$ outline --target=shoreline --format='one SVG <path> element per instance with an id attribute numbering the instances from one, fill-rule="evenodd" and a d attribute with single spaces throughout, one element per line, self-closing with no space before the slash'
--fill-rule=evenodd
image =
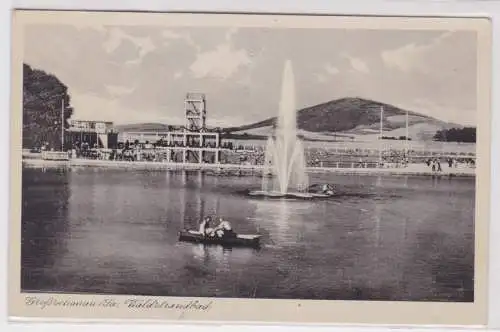
<path id="1" fill-rule="evenodd" d="M 133 170 L 154 170 L 177 171 L 183 170 L 211 172 L 215 175 L 225 176 L 238 175 L 238 176 L 249 175 L 262 176 L 261 172 L 264 166 L 255 165 L 219 164 L 175 163 L 132 161 L 115 161 L 83 159 L 72 159 L 68 161 L 49 160 L 26 158 L 23 157 L 22 162 L 23 167 L 43 168 L 60 167 L 100 167 Z M 401 168 L 332 168 L 310 167 L 306 168 L 308 173 L 336 174 L 343 175 L 373 175 L 432 176 L 469 177 L 475 177 L 475 169 L 470 168 L 456 169 L 450 169 L 446 167 L 439 173 L 431 171 L 426 165 L 416 164 L 412 164 L 407 167 Z"/>

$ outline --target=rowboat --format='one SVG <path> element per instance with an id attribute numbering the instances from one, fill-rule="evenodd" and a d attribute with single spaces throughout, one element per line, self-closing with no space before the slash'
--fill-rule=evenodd
<path id="1" fill-rule="evenodd" d="M 260 246 L 260 241 L 261 235 L 253 234 L 238 234 L 232 237 L 228 237 L 208 236 L 203 234 L 198 231 L 194 230 L 189 230 L 185 229 L 179 232 L 179 241 L 206 244 L 219 245 L 231 247 L 235 247 L 239 246 L 246 247 L 252 247 L 256 248 Z"/>

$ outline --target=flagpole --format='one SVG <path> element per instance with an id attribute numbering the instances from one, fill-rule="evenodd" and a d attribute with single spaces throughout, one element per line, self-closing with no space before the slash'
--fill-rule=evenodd
<path id="1" fill-rule="evenodd" d="M 406 111 L 406 124 L 405 145 L 405 158 L 408 158 L 409 144 L 409 126 L 408 111 Z"/>
<path id="2" fill-rule="evenodd" d="M 384 111 L 383 106 L 381 106 L 380 111 L 380 126 L 379 141 L 380 139 L 379 146 L 379 161 L 380 167 L 382 164 L 382 155 L 383 137 L 383 117 Z"/>

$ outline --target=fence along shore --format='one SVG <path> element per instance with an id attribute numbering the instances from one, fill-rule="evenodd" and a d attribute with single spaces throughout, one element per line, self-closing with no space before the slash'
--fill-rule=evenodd
<path id="1" fill-rule="evenodd" d="M 264 165 L 225 163 L 187 163 L 156 161 L 136 161 L 114 160 L 79 158 L 54 158 L 53 160 L 43 159 L 41 153 L 31 153 L 23 150 L 23 166 L 28 167 L 39 167 L 43 168 L 60 167 L 99 167 L 144 170 L 203 171 L 209 174 L 218 175 L 235 175 L 240 176 L 247 175 L 262 176 Z M 440 172 L 434 171 L 424 163 L 410 163 L 403 166 L 397 163 L 391 164 L 387 164 L 386 167 L 373 167 L 373 163 L 355 162 L 351 162 L 350 164 L 342 163 L 344 167 L 332 167 L 308 166 L 306 169 L 308 173 L 331 173 L 347 175 L 399 175 L 442 176 L 475 177 L 475 168 L 464 165 L 460 167 L 449 167 L 445 164 Z M 51 152 L 55 154 L 62 152 Z"/>

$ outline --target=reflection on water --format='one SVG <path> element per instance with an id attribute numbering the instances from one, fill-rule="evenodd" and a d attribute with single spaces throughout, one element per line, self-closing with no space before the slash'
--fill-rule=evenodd
<path id="1" fill-rule="evenodd" d="M 315 207 L 314 203 L 306 201 L 292 200 L 254 200 L 249 202 L 255 207 L 253 220 L 260 229 L 269 230 L 268 237 L 275 243 L 279 243 L 283 245 L 296 243 L 301 241 L 305 231 L 314 231 L 317 224 L 313 222 L 308 222 L 307 218 Z"/>
<path id="2" fill-rule="evenodd" d="M 231 259 L 235 259 L 242 263 L 248 262 L 252 257 L 255 253 L 255 249 L 245 248 L 239 248 L 234 250 L 230 248 L 226 248 L 219 246 L 208 246 L 200 244 L 193 244 L 192 247 L 193 256 L 200 264 L 205 265 L 212 265 L 216 266 L 218 272 L 230 272 L 230 263 Z"/>
<path id="3" fill-rule="evenodd" d="M 436 178 L 390 177 L 354 177 L 314 174 L 310 181 L 318 183 L 335 183 L 340 193 L 331 199 L 313 201 L 252 199 L 242 194 L 243 190 L 260 188 L 260 179 L 249 177 L 215 177 L 196 172 L 158 172 L 115 170 L 92 168 L 67 168 L 62 170 L 52 169 L 23 169 L 22 286 L 23 290 L 78 292 L 142 295 L 327 299 L 469 301 L 473 300 L 474 222 L 474 180 L 468 179 L 440 180 Z M 209 214 L 222 215 L 230 221 L 239 233 L 263 234 L 263 247 L 259 250 L 240 248 L 229 249 L 178 242 L 177 235 L 180 229 L 197 227 L 202 217 Z"/>
<path id="4" fill-rule="evenodd" d="M 373 216 L 375 221 L 375 236 L 376 242 L 375 240 L 375 244 L 377 248 L 379 246 L 380 238 L 380 233 L 381 213 L 381 209 L 380 205 L 375 203 L 375 211 Z"/>

